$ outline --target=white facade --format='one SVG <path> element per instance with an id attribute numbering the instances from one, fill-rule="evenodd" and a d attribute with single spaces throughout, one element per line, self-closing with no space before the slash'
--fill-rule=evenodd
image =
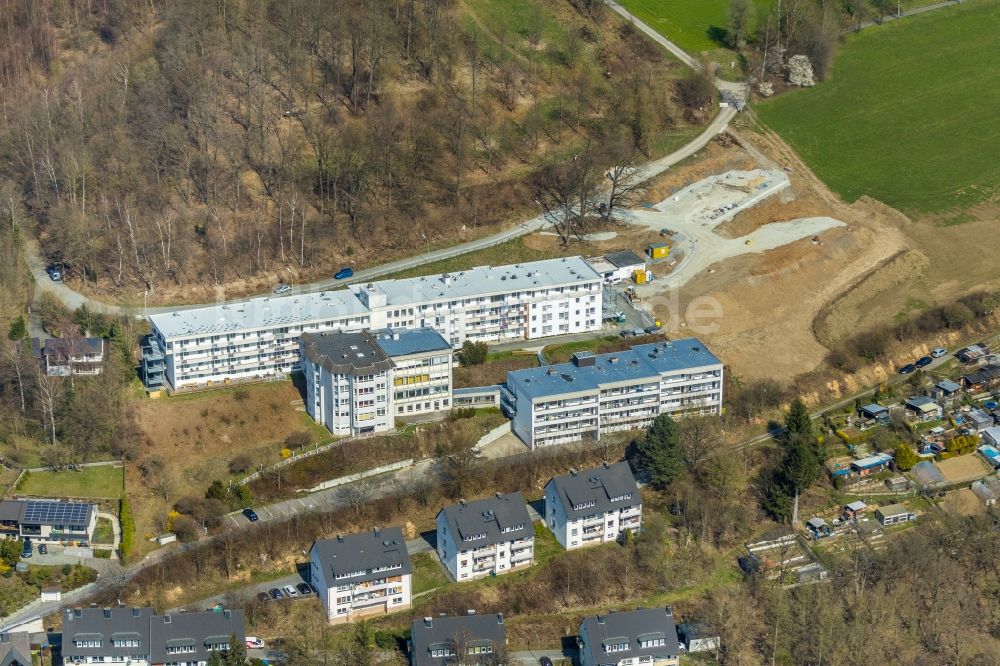
<path id="1" fill-rule="evenodd" d="M 626 462 L 574 473 L 551 479 L 545 488 L 545 522 L 561 545 L 568 550 L 617 541 L 627 529 L 635 536 L 641 531 L 642 502 L 639 490 Z"/>
<path id="2" fill-rule="evenodd" d="M 660 413 L 677 417 L 720 413 L 722 402 L 723 364 L 694 339 L 637 346 L 628 351 L 596 356 L 586 353 L 576 354 L 572 363 L 509 372 L 506 383 L 501 390 L 502 407 L 512 420 L 512 431 L 532 449 L 576 441 L 589 437 L 597 440 L 606 433 L 647 428 Z"/>
<path id="3" fill-rule="evenodd" d="M 175 389 L 281 375 L 299 369 L 298 338 L 303 332 L 338 329 L 348 331 L 384 328 L 434 328 L 457 349 L 466 339 L 489 341 L 528 339 L 599 330 L 602 324 L 602 279 L 579 256 L 498 267 L 479 267 L 456 273 L 355 285 L 347 290 L 268 298 L 150 316 L 154 340 L 165 356 L 167 381 Z"/>
<path id="4" fill-rule="evenodd" d="M 449 344 L 434 329 L 415 330 L 389 329 L 356 333 L 328 332 L 304 335 L 301 339 L 301 364 L 306 383 L 305 409 L 317 422 L 326 426 L 333 434 L 346 436 L 389 431 L 394 428 L 396 419 L 450 410 L 452 406 L 452 385 L 453 355 Z"/>
<path id="5" fill-rule="evenodd" d="M 411 608 L 412 568 L 399 528 L 393 528 L 382 533 L 369 533 L 315 542 L 310 557 L 310 581 L 316 589 L 329 623 L 334 624 L 343 623 L 370 616 L 395 612 Z M 341 561 L 329 554 L 331 548 L 344 550 Z"/>
<path id="6" fill-rule="evenodd" d="M 446 569 L 456 581 L 471 580 L 491 575 L 499 575 L 534 565 L 534 528 L 520 493 L 512 493 L 495 499 L 464 503 L 444 509 L 437 516 L 437 554 Z"/>

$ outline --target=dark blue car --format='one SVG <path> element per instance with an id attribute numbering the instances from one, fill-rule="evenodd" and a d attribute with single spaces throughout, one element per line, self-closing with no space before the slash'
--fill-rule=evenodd
<path id="1" fill-rule="evenodd" d="M 353 276 L 353 269 L 349 267 L 346 267 L 339 270 L 335 275 L 335 279 L 339 280 L 349 278 Z"/>

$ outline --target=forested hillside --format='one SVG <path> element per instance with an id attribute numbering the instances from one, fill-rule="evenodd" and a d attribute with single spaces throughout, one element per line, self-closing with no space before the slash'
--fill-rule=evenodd
<path id="1" fill-rule="evenodd" d="M 150 302 L 204 297 L 215 284 L 248 291 L 274 282 L 325 276 L 343 264 L 363 265 L 485 233 L 538 208 L 534 174 L 583 150 L 608 164 L 665 150 L 702 121 L 710 93 L 612 13 L 586 0 L 222 0 L 6 0 L 0 18 L 4 124 L 0 138 L 0 168 L 6 180 L 5 206 L 10 203 L 21 225 L 39 238 L 47 260 L 64 262 L 74 286 L 111 297 L 149 290 Z"/>

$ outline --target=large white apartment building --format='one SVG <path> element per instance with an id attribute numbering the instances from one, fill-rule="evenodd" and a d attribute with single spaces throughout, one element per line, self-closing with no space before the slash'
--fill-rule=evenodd
<path id="1" fill-rule="evenodd" d="M 531 339 L 563 334 L 600 330 L 602 323 L 602 278 L 581 257 L 571 257 L 496 267 L 485 266 L 454 273 L 352 285 L 350 289 L 265 298 L 151 315 L 152 341 L 165 358 L 165 377 L 173 389 L 280 375 L 299 368 L 299 336 L 304 332 L 337 329 L 349 331 L 388 328 L 434 328 L 456 349 L 467 339 L 489 341 Z"/>
<path id="2" fill-rule="evenodd" d="M 365 617 L 408 609 L 411 604 L 411 589 L 412 565 L 400 527 L 370 532 L 315 541 L 310 554 L 310 569 L 311 583 L 315 587 L 330 624 L 342 623 Z"/>
<path id="3" fill-rule="evenodd" d="M 452 351 L 450 344 L 433 328 L 413 329 L 388 329 L 350 333 L 335 331 L 303 334 L 300 339 L 302 368 L 306 384 L 305 408 L 313 418 L 337 435 L 354 435 L 388 431 L 394 427 L 396 417 L 412 416 L 451 409 Z"/>
<path id="4" fill-rule="evenodd" d="M 442 509 L 437 515 L 437 552 L 442 563 L 456 581 L 470 580 L 490 575 L 499 575 L 534 564 L 534 528 L 522 496 L 519 492 L 505 494 L 497 493 L 495 497 L 469 502 L 464 501 Z"/>
<path id="5" fill-rule="evenodd" d="M 573 470 L 568 474 L 552 478 L 545 487 L 545 522 L 562 546 L 568 550 L 615 541 L 627 530 L 637 535 L 641 528 L 642 501 L 635 479 L 626 461 L 578 472 Z"/>
<path id="6" fill-rule="evenodd" d="M 597 440 L 605 433 L 646 428 L 660 413 L 678 417 L 695 414 L 719 414 L 722 402 L 723 364 L 697 339 L 689 338 L 638 346 L 626 351 L 597 355 L 587 352 L 578 352 L 569 363 L 508 372 L 506 383 L 501 389 L 501 407 L 512 420 L 512 431 L 532 449 L 591 437 Z"/>

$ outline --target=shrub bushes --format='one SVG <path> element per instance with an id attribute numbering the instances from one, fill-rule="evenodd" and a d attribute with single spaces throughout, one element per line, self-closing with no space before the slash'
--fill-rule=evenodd
<path id="1" fill-rule="evenodd" d="M 134 519 L 128 498 L 123 496 L 120 503 L 120 510 L 119 517 L 121 529 L 121 540 L 119 546 L 120 558 L 124 564 L 130 555 L 134 548 L 135 536 L 135 524 Z"/>

